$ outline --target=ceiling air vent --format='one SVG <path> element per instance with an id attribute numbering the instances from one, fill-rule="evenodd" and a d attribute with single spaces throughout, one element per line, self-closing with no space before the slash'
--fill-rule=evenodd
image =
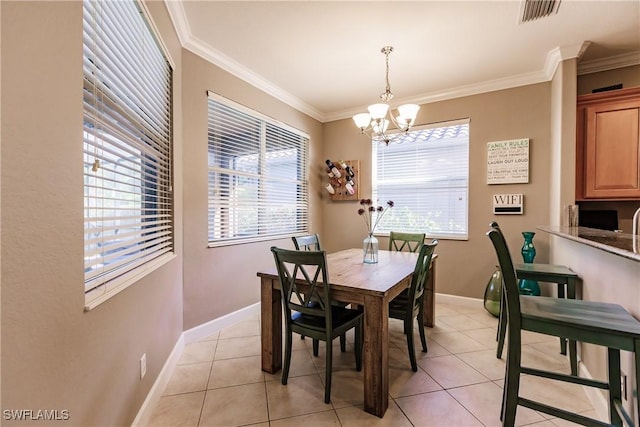
<path id="1" fill-rule="evenodd" d="M 524 0 L 521 4 L 521 15 L 520 22 L 522 23 L 531 21 L 552 15 L 557 13 L 560 4 L 560 0 Z"/>

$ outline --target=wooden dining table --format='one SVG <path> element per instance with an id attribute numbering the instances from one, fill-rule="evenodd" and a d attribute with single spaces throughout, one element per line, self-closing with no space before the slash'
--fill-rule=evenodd
<path id="1" fill-rule="evenodd" d="M 389 377 L 388 360 L 388 303 L 410 285 L 418 254 L 409 252 L 379 251 L 379 262 L 375 264 L 363 264 L 363 253 L 360 247 L 327 254 L 328 273 L 333 299 L 358 305 L 364 308 L 364 348 L 363 359 L 364 381 L 364 410 L 379 417 L 383 417 L 388 406 Z M 261 326 L 262 370 L 269 373 L 275 373 L 282 368 L 282 303 L 279 280 L 275 266 L 271 269 L 257 272 L 261 280 Z M 425 314 L 433 325 L 433 295 L 435 288 L 434 275 L 432 270 L 427 288 L 431 295 L 429 303 L 425 294 L 425 305 L 430 304 Z M 431 269 L 435 268 L 435 264 L 432 260 Z"/>

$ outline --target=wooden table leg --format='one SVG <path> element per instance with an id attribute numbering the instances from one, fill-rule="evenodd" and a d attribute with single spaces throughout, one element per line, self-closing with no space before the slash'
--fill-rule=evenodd
<path id="1" fill-rule="evenodd" d="M 379 417 L 383 417 L 388 406 L 389 373 L 388 366 L 388 305 L 382 298 L 366 295 L 364 301 L 364 355 L 363 359 L 364 379 L 364 410 Z"/>
<path id="2" fill-rule="evenodd" d="M 261 278 L 261 330 L 262 370 L 269 373 L 273 374 L 282 368 L 282 305 L 280 291 L 274 288 L 274 280 L 266 278 Z"/>
<path id="3" fill-rule="evenodd" d="M 424 315 L 423 324 L 428 327 L 433 327 L 435 324 L 435 296 L 436 288 L 435 284 L 436 268 L 436 260 L 435 258 L 431 260 L 430 271 L 425 287 L 423 303 L 424 307 Z"/>

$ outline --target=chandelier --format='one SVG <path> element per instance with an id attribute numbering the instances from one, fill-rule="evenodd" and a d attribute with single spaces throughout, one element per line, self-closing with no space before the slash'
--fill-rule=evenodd
<path id="1" fill-rule="evenodd" d="M 420 107 L 416 104 L 405 104 L 398 107 L 398 116 L 394 118 L 390 110 L 389 102 L 393 99 L 394 95 L 391 91 L 389 80 L 389 55 L 393 50 L 393 46 L 386 46 L 381 49 L 381 53 L 385 54 L 386 58 L 386 91 L 379 96 L 383 102 L 368 106 L 368 113 L 360 113 L 352 116 L 356 126 L 360 129 L 361 133 L 378 140 L 383 141 L 387 144 L 397 136 L 407 132 L 413 125 L 417 114 Z M 391 134 L 387 133 L 390 122 L 393 124 L 398 132 Z"/>

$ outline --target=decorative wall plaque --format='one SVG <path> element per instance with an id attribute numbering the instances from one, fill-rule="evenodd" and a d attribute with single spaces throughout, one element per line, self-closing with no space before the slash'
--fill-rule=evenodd
<path id="1" fill-rule="evenodd" d="M 529 139 L 517 139 L 504 141 L 490 142 L 487 145 L 487 184 L 498 184 L 529 183 Z"/>

